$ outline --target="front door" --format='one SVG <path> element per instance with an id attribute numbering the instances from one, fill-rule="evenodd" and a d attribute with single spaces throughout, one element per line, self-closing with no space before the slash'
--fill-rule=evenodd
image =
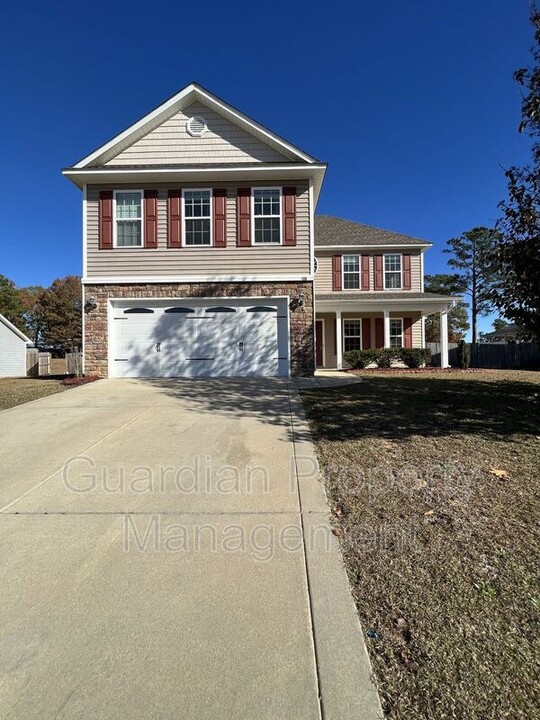
<path id="1" fill-rule="evenodd" d="M 323 330 L 324 324 L 322 320 L 316 320 L 316 325 L 315 329 L 316 333 L 316 366 L 321 368 L 324 364 L 323 349 Z"/>

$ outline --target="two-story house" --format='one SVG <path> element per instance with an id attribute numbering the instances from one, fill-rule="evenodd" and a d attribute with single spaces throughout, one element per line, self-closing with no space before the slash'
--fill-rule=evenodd
<path id="1" fill-rule="evenodd" d="M 112 377 L 284 376 L 313 373 L 316 366 L 341 368 L 345 349 L 396 344 L 422 346 L 424 315 L 439 310 L 443 319 L 451 299 L 422 293 L 423 253 L 428 243 L 335 218 L 314 216 L 326 166 L 196 84 L 191 84 L 101 147 L 62 172 L 83 191 L 83 275 L 84 373 Z"/>

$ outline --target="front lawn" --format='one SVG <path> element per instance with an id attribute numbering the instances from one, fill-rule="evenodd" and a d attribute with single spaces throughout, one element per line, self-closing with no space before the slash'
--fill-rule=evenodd
<path id="1" fill-rule="evenodd" d="M 58 378 L 40 377 L 42 378 L 0 378 L 0 410 L 2 410 L 34 400 L 48 395 L 66 390 L 68 386 L 62 384 L 62 380 Z"/>
<path id="2" fill-rule="evenodd" d="M 317 389 L 302 392 L 334 514 L 335 531 L 340 541 L 386 715 L 392 719 L 469 720 L 536 719 L 540 694 L 540 589 L 538 573 L 540 494 L 540 373 L 514 371 L 377 372 L 364 372 L 360 384 L 325 390 Z"/>

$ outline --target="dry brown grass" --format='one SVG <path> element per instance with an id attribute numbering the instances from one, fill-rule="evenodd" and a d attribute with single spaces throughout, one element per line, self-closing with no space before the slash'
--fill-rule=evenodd
<path id="1" fill-rule="evenodd" d="M 540 476 L 540 373 L 516 371 L 397 373 L 365 373 L 361 384 L 328 390 L 315 390 L 302 393 L 322 465 L 342 547 L 386 715 L 393 719 L 470 720 L 537 719 L 540 693 L 540 590 L 538 572 Z"/>
<path id="2" fill-rule="evenodd" d="M 0 378 L 0 410 L 2 410 L 34 400 L 55 393 L 67 390 L 67 386 L 62 385 L 61 379 L 46 377 L 39 378 Z"/>

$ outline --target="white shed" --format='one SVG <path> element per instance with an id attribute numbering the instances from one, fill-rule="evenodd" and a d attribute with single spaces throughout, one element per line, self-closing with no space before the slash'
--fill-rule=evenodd
<path id="1" fill-rule="evenodd" d="M 26 376 L 26 348 L 31 342 L 25 335 L 8 320 L 4 316 L 0 314 L 0 377 L 13 377 Z"/>

